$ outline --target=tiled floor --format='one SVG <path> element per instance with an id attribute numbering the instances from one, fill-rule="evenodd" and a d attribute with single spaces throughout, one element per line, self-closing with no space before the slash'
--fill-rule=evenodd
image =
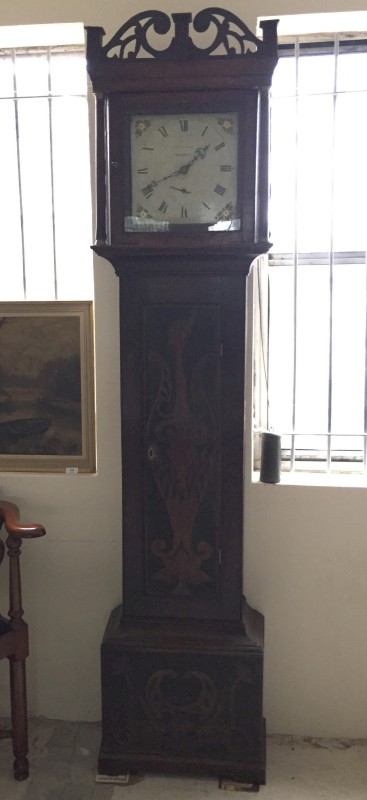
<path id="1" fill-rule="evenodd" d="M 28 781 L 17 783 L 12 776 L 12 756 L 10 739 L 0 740 L 0 800 L 202 800 L 224 800 L 226 793 L 219 789 L 217 780 L 179 776 L 145 775 L 137 783 L 125 787 L 95 784 L 97 758 L 100 736 L 99 724 L 58 722 L 45 719 L 36 719 L 30 721 L 30 753 L 31 773 Z M 259 800 L 367 800 L 367 741 L 345 741 L 275 736 L 268 739 L 267 774 L 267 785 L 260 788 Z M 243 798 L 254 796 L 243 793 Z"/>

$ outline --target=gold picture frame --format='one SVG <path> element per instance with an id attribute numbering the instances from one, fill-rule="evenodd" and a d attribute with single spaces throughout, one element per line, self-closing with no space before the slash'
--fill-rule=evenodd
<path id="1" fill-rule="evenodd" d="M 74 302 L 27 302 L 0 302 L 0 471 L 61 472 L 72 474 L 79 472 L 94 472 L 96 468 L 95 448 L 94 355 L 93 319 L 93 305 L 92 301 Z"/>

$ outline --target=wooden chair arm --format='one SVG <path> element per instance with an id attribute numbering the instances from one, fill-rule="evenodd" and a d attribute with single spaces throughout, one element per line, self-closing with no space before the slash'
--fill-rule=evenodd
<path id="1" fill-rule="evenodd" d="M 40 523 L 27 524 L 20 523 L 20 513 L 18 507 L 14 504 L 8 501 L 4 501 L 0 500 L 0 529 L 3 523 L 7 532 L 13 536 L 28 539 L 37 538 L 45 535 L 46 531 L 43 525 L 39 524 Z"/>

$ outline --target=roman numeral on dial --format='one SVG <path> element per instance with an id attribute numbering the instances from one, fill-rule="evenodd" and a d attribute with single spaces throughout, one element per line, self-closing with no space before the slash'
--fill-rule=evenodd
<path id="1" fill-rule="evenodd" d="M 218 194 L 219 195 L 223 196 L 226 191 L 226 188 L 218 184 L 217 184 L 214 190 L 214 192 Z"/>
<path id="2" fill-rule="evenodd" d="M 149 184 L 142 189 L 142 191 L 144 195 L 147 199 L 151 197 L 153 193 L 153 188 L 151 184 Z"/>
<path id="3" fill-rule="evenodd" d="M 160 205 L 158 210 L 163 213 L 166 213 L 168 206 L 168 204 L 164 201 L 162 201 L 161 205 Z"/>
<path id="4" fill-rule="evenodd" d="M 168 133 L 165 127 L 163 126 L 162 126 L 158 129 L 162 136 L 165 138 L 168 136 Z"/>
<path id="5" fill-rule="evenodd" d="M 180 122 L 180 128 L 182 132 L 187 132 L 188 130 L 188 120 L 184 119 L 181 119 Z"/>
<path id="6" fill-rule="evenodd" d="M 225 164 L 220 166 L 220 171 L 224 172 L 228 172 L 232 171 L 232 166 L 227 164 Z"/>

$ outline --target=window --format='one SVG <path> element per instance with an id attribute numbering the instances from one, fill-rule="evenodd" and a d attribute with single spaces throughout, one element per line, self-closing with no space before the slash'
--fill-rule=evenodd
<path id="1" fill-rule="evenodd" d="M 59 44 L 31 46 L 29 41 L 47 40 L 49 29 L 67 30 L 68 34 L 81 26 L 53 26 L 43 25 L 26 28 L 0 29 L 0 117 L 1 139 L 0 162 L 0 210 L 2 249 L 2 261 L 0 269 L 0 294 L 2 301 L 37 300 L 83 300 L 93 298 L 91 242 L 90 168 L 86 73 L 84 45 L 72 43 L 73 37 L 68 37 L 69 44 Z M 19 47 L 9 45 L 10 35 L 17 42 L 25 30 L 27 37 Z"/>
<path id="2" fill-rule="evenodd" d="M 255 368 L 256 392 L 263 379 L 263 418 L 257 422 L 282 435 L 282 465 L 289 469 L 346 470 L 359 471 L 366 467 L 367 447 L 366 359 L 367 237 L 367 153 L 365 134 L 367 123 L 367 42 L 357 37 L 334 35 L 315 41 L 303 36 L 282 47 L 273 82 L 271 108 L 270 228 L 273 245 L 269 255 L 257 268 L 259 346 Z"/>

